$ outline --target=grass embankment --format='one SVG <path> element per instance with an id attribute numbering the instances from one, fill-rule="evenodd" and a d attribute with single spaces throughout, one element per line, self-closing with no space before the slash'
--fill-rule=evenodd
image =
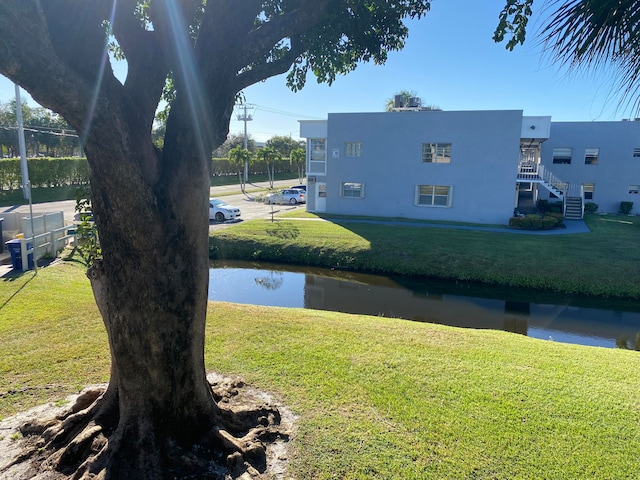
<path id="1" fill-rule="evenodd" d="M 576 294 L 622 298 L 640 299 L 640 282 L 637 275 L 640 262 L 640 217 L 616 216 L 590 216 L 584 217 L 592 233 L 564 235 L 530 235 L 506 232 L 491 232 L 419 226 L 409 226 L 350 223 L 342 218 L 315 222 L 307 212 L 301 219 L 281 218 L 274 222 L 267 220 L 248 221 L 233 227 L 212 232 L 210 243 L 211 258 L 285 262 L 326 267 L 338 267 L 371 272 L 426 276 Z"/>
<path id="2" fill-rule="evenodd" d="M 205 355 L 207 368 L 227 374 L 237 374 L 258 387 L 275 393 L 299 416 L 298 431 L 292 442 L 295 452 L 290 474 L 298 479 L 423 479 L 468 478 L 500 479 L 633 478 L 640 469 L 640 391 L 637 379 L 640 357 L 637 352 L 559 344 L 498 331 L 468 330 L 399 320 L 318 311 L 219 304 L 210 304 Z M 106 381 L 109 371 L 107 342 L 82 269 L 74 265 L 62 264 L 0 282 L 0 416 L 5 416 L 42 402 L 56 400 L 85 384 Z"/>

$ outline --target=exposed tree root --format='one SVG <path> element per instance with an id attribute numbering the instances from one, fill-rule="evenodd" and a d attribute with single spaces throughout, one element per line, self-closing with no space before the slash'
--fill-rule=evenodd
<path id="1" fill-rule="evenodd" d="M 283 473 L 282 464 L 270 472 L 270 452 L 275 444 L 287 444 L 292 427 L 293 416 L 287 413 L 285 422 L 279 409 L 286 409 L 272 405 L 269 397 L 248 387 L 241 380 L 217 377 L 209 376 L 214 397 L 220 409 L 220 417 L 204 437 L 188 444 L 149 428 L 149 424 L 141 423 L 139 428 L 122 429 L 117 426 L 117 412 L 105 411 L 103 399 L 105 394 L 105 386 L 88 388 L 78 395 L 71 406 L 53 417 L 40 416 L 17 424 L 18 416 L 13 425 L 23 437 L 19 442 L 14 438 L 10 458 L 0 453 L 0 478 L 16 480 L 31 479 L 54 480 L 71 479 L 76 480 L 138 478 L 153 479 L 248 479 L 279 478 Z M 0 442 L 0 452 L 7 441 L 5 437 Z M 275 455 L 282 462 L 282 452 Z"/>

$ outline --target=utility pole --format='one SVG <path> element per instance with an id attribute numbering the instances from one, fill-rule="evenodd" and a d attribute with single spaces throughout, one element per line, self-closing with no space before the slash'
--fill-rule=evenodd
<path id="1" fill-rule="evenodd" d="M 244 103 L 239 106 L 243 109 L 244 114 L 238 114 L 236 118 L 240 121 L 244 121 L 244 146 L 245 150 L 248 149 L 247 121 L 253 121 L 252 115 L 247 114 L 247 107 L 253 108 L 253 105 L 249 105 Z M 248 160 L 245 160 L 244 173 L 244 183 L 246 184 L 248 180 Z"/>
<path id="2" fill-rule="evenodd" d="M 32 236 L 31 243 L 33 251 L 33 262 L 35 275 L 37 273 L 37 263 L 35 233 L 35 227 L 34 223 L 31 190 L 31 184 L 29 179 L 27 159 L 26 158 L 26 147 L 25 143 L 20 88 L 17 83 L 15 86 L 16 114 L 18 132 L 18 137 L 20 157 L 21 173 L 23 195 L 29 202 L 29 207 L 30 223 Z"/>

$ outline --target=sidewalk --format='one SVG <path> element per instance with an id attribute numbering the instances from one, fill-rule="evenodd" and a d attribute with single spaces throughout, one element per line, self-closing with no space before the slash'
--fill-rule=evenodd
<path id="1" fill-rule="evenodd" d="M 12 267 L 10 255 L 5 244 L 3 253 L 0 253 L 0 278 L 12 272 Z"/>
<path id="2" fill-rule="evenodd" d="M 488 227 L 468 225 L 461 225 L 441 223 L 429 223 L 417 221 L 395 221 L 356 219 L 332 218 L 328 216 L 328 220 L 338 223 L 353 223 L 419 227 L 440 228 L 466 230 L 530 235 L 558 235 L 569 234 L 590 233 L 589 229 L 583 220 L 564 220 L 565 228 L 560 228 L 549 230 L 524 230 L 512 228 Z M 314 219 L 299 219 L 291 218 L 287 220 L 316 220 Z"/>

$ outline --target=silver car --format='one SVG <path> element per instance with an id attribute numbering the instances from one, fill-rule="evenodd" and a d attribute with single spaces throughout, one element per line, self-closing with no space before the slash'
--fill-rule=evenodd
<path id="1" fill-rule="evenodd" d="M 287 203 L 290 204 L 306 203 L 306 197 L 305 193 L 301 190 L 297 189 L 285 189 L 268 195 L 265 199 L 265 203 L 272 204 L 278 203 L 283 204 Z"/>
<path id="2" fill-rule="evenodd" d="M 209 203 L 209 220 L 214 220 L 219 222 L 223 222 L 229 220 L 234 220 L 240 217 L 241 213 L 239 208 L 228 204 L 220 199 L 214 198 L 210 198 Z"/>

